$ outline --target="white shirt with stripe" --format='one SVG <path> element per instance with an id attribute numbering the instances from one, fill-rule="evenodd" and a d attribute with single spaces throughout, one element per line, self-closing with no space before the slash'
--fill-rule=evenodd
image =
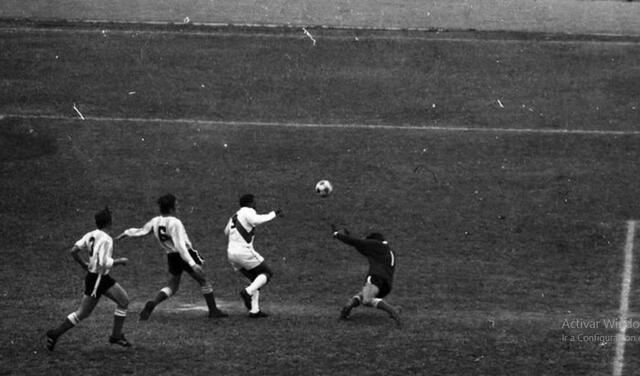
<path id="1" fill-rule="evenodd" d="M 257 214 L 255 209 L 248 207 L 243 207 L 236 212 L 237 220 L 243 227 L 247 233 L 251 232 L 257 226 L 266 222 L 270 221 L 276 217 L 275 211 L 272 211 L 266 214 Z M 229 240 L 228 247 L 230 249 L 253 249 L 253 236 L 248 243 L 235 227 L 232 218 L 230 218 L 226 226 L 224 231 Z"/>

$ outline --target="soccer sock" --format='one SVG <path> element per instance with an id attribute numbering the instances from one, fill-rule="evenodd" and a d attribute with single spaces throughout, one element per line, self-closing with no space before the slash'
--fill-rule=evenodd
<path id="1" fill-rule="evenodd" d="M 253 294 L 267 283 L 268 279 L 266 275 L 267 274 L 259 274 L 253 281 L 246 289 L 246 290 L 249 295 L 253 295 Z"/>
<path id="2" fill-rule="evenodd" d="M 173 295 L 173 293 L 172 289 L 168 287 L 164 287 L 159 291 L 154 299 L 153 304 L 154 302 L 154 306 L 156 306 Z"/>
<path id="3" fill-rule="evenodd" d="M 350 308 L 354 308 L 360 305 L 362 300 L 362 298 L 359 294 L 354 296 L 353 296 L 347 305 Z"/>
<path id="4" fill-rule="evenodd" d="M 251 308 L 250 313 L 258 313 L 260 310 L 259 303 L 259 299 L 260 291 L 258 290 L 256 290 L 252 296 L 251 294 Z"/>
<path id="5" fill-rule="evenodd" d="M 208 307 L 210 313 L 211 312 L 217 310 L 217 306 L 213 290 L 210 284 L 206 284 L 206 285 L 201 287 L 201 291 L 206 302 Z"/>
<path id="6" fill-rule="evenodd" d="M 60 326 L 52 331 L 52 335 L 57 338 L 63 334 L 77 325 L 80 321 L 80 320 L 75 312 L 74 312 L 70 314 L 65 319 L 60 325 Z"/>
<path id="7" fill-rule="evenodd" d="M 113 326 L 112 337 L 116 338 L 120 338 L 122 335 L 122 330 L 124 322 L 126 318 L 127 311 L 126 308 L 116 308 L 115 312 L 114 313 L 114 324 Z"/>

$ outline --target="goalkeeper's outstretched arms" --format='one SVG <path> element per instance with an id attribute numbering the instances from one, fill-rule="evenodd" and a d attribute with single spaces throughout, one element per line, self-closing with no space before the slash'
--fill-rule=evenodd
<path id="1" fill-rule="evenodd" d="M 341 230 L 339 230 L 336 226 L 332 224 L 331 226 L 333 234 L 333 237 L 336 238 L 346 244 L 356 247 L 360 246 L 361 244 L 362 239 L 356 238 L 350 235 L 350 232 L 345 228 Z"/>
<path id="2" fill-rule="evenodd" d="M 351 236 L 347 229 L 338 230 L 335 225 L 330 225 L 332 226 L 333 236 L 344 243 L 350 245 L 354 247 L 360 252 L 366 255 L 370 253 L 371 247 L 375 247 L 379 242 L 378 240 L 375 240 L 369 236 L 362 238 Z"/>

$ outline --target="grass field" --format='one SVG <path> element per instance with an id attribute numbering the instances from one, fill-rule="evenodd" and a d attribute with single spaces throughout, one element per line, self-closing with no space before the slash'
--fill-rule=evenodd
<path id="1" fill-rule="evenodd" d="M 23 28 L 10 23 L 0 30 L 0 150 L 2 245 L 0 374 L 181 374 L 453 374 L 493 375 L 502 374 L 610 374 L 615 345 L 606 341 L 566 341 L 562 337 L 581 334 L 615 335 L 614 328 L 578 329 L 562 327 L 566 319 L 600 321 L 617 318 L 627 220 L 637 218 L 638 149 L 639 46 L 635 40 L 579 40 L 531 35 L 382 33 L 314 30 L 318 43 L 290 30 L 197 29 L 179 30 L 64 27 Z M 131 265 L 112 271 L 132 300 L 126 333 L 136 347 L 126 352 L 107 345 L 114 305 L 102 301 L 95 314 L 61 339 L 54 354 L 44 351 L 44 332 L 77 307 L 83 273 L 66 252 L 92 225 L 93 212 L 108 203 L 114 214 L 114 232 L 140 225 L 156 213 L 154 199 L 169 190 L 181 198 L 181 216 L 196 247 L 205 254 L 216 292 L 230 319 L 206 320 L 196 284 L 185 279 L 182 289 L 145 323 L 137 323 L 137 312 L 165 281 L 165 257 L 152 240 L 116 243 L 115 255 L 130 257 Z M 259 322 L 248 320 L 237 294 L 244 282 L 226 263 L 223 228 L 241 193 L 257 193 L 262 209 L 282 208 L 287 216 L 259 229 L 256 246 L 275 269 L 276 277 L 261 295 L 270 318 Z M 331 238 L 329 223 L 344 225 L 359 235 L 376 228 L 388 236 L 398 255 L 397 279 L 389 301 L 402 306 L 405 325 L 398 330 L 382 312 L 360 308 L 348 323 L 336 320 L 341 306 L 360 287 L 366 260 Z M 335 194 L 322 200 L 312 190 L 321 177 L 334 182 Z M 626 344 L 625 375 L 637 367 L 638 341 Z M 599 133 L 550 133 L 545 130 L 603 130 Z M 638 311 L 637 283 L 630 294 L 632 312 Z M 88 120 L 77 120 L 73 103 Z M 362 127 L 358 124 L 389 125 L 383 128 Z"/>

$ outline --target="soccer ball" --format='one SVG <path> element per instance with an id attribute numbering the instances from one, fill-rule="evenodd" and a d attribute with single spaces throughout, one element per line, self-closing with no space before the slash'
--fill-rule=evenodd
<path id="1" fill-rule="evenodd" d="M 328 196 L 332 193 L 333 189 L 332 184 L 327 180 L 322 180 L 318 181 L 315 187 L 315 190 L 318 195 L 322 197 L 326 197 Z"/>

